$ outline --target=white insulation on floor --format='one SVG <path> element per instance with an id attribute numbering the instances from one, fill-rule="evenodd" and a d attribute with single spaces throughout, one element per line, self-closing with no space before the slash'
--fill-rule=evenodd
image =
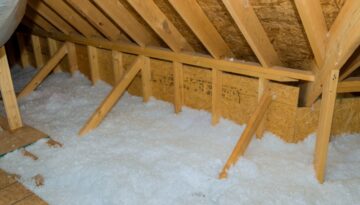
<path id="1" fill-rule="evenodd" d="M 178 115 L 174 114 L 172 104 L 153 99 L 147 104 L 142 103 L 142 98 L 125 94 L 99 127 L 83 138 L 76 136 L 79 130 L 110 90 L 110 86 L 100 82 L 94 86 L 79 72 L 72 77 L 65 73 L 52 74 L 34 93 L 18 102 L 25 122 L 47 133 L 54 139 L 64 144 L 63 148 L 49 148 L 44 139 L 26 148 L 40 158 L 36 162 L 22 155 L 18 150 L 0 158 L 0 168 L 21 176 L 21 182 L 45 200 L 54 205 L 91 204 L 101 205 L 124 204 L 184 205 L 195 204 L 317 204 L 360 204 L 360 135 L 351 135 L 334 139 L 330 145 L 326 179 L 324 184 L 320 185 L 315 178 L 312 163 L 315 137 L 311 136 L 300 144 L 287 144 L 268 132 L 262 140 L 253 139 L 244 157 L 230 170 L 228 179 L 224 180 L 217 179 L 218 174 L 238 139 L 244 127 L 223 119 L 215 128 L 210 123 L 211 115 L 207 112 L 186 108 Z M 14 76 L 17 89 L 23 85 L 23 81 L 29 78 L 33 72 L 29 69 L 22 71 L 15 69 Z M 43 187 L 36 187 L 32 177 L 40 173 L 45 179 Z"/>

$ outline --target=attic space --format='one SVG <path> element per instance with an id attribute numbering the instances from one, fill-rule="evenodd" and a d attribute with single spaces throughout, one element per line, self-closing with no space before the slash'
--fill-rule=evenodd
<path id="1" fill-rule="evenodd" d="M 1 94 L 0 119 L 0 205 L 27 204 L 40 205 L 179 204 L 353 204 L 360 201 L 360 35 L 360 0 L 0 0 L 0 90 Z"/>

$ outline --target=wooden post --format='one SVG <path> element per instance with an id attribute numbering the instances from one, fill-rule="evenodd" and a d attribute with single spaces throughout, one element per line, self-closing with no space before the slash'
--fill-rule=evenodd
<path id="1" fill-rule="evenodd" d="M 38 36 L 32 35 L 31 36 L 32 43 L 34 55 L 35 57 L 36 66 L 37 68 L 41 68 L 44 64 L 44 61 L 41 48 L 40 39 Z"/>
<path id="2" fill-rule="evenodd" d="M 97 48 L 92 46 L 87 46 L 88 52 L 89 62 L 90 66 L 91 76 L 92 84 L 95 85 L 96 83 L 100 78 L 99 66 L 98 61 L 98 57 Z"/>
<path id="3" fill-rule="evenodd" d="M 22 127 L 23 125 L 19 109 L 16 98 L 10 71 L 9 65 L 7 59 L 6 52 L 4 47 L 3 47 L 1 48 L 0 49 L 0 87 L 6 113 L 10 130 L 14 130 Z"/>
<path id="4" fill-rule="evenodd" d="M 230 167 L 237 162 L 238 158 L 243 155 L 247 148 L 260 123 L 264 116 L 272 100 L 272 97 L 269 90 L 263 94 L 258 106 L 248 122 L 245 129 L 242 134 L 235 147 L 223 168 L 219 175 L 219 178 L 222 179 L 227 177 L 227 172 Z"/>
<path id="5" fill-rule="evenodd" d="M 183 64 L 178 62 L 173 61 L 174 82 L 174 91 L 175 89 L 174 101 L 175 113 L 177 113 L 181 112 L 182 108 L 182 106 L 184 103 L 184 98 L 183 79 Z"/>
<path id="6" fill-rule="evenodd" d="M 143 59 L 142 57 L 138 57 L 132 65 L 124 77 L 113 89 L 89 119 L 80 131 L 79 134 L 81 136 L 87 133 L 91 130 L 97 127 L 116 103 L 131 82 L 139 71 L 143 65 Z"/>
<path id="7" fill-rule="evenodd" d="M 144 102 L 148 102 L 151 96 L 152 92 L 151 75 L 151 65 L 150 58 L 145 56 L 141 56 L 143 59 L 143 64 L 141 72 L 142 74 L 142 82 L 143 100 Z"/>
<path id="8" fill-rule="evenodd" d="M 322 93 L 321 106 L 320 111 L 319 124 L 317 132 L 317 137 L 315 151 L 314 163 L 314 167 L 316 172 L 316 176 L 319 182 L 322 183 L 324 182 L 325 172 L 327 160 L 328 149 L 329 137 L 330 139 L 332 121 L 336 97 L 338 80 L 339 76 L 339 70 L 331 70 L 330 74 L 325 81 Z"/>
<path id="9" fill-rule="evenodd" d="M 24 35 L 20 33 L 16 33 L 17 37 L 17 41 L 19 46 L 21 61 L 22 67 L 25 68 L 31 65 L 30 64 L 29 54 L 26 48 L 24 37 Z"/>
<path id="10" fill-rule="evenodd" d="M 118 84 L 123 77 L 124 73 L 123 60 L 123 54 L 120 52 L 113 50 L 112 53 L 113 70 L 114 76 L 114 83 L 115 85 Z"/>
<path id="11" fill-rule="evenodd" d="M 269 87 L 269 80 L 263 78 L 259 78 L 258 98 L 259 103 L 264 93 Z M 266 113 L 265 116 L 261 121 L 256 131 L 256 136 L 258 139 L 262 138 L 265 130 L 266 117 Z"/>
<path id="12" fill-rule="evenodd" d="M 77 59 L 76 46 L 75 44 L 71 42 L 67 42 L 66 45 L 67 45 L 68 55 L 69 63 L 70 67 L 69 69 L 71 74 L 74 74 L 75 71 L 78 70 L 78 64 Z"/>
<path id="13" fill-rule="evenodd" d="M 18 95 L 18 98 L 28 95 L 31 92 L 37 87 L 39 86 L 39 85 L 49 74 L 64 57 L 67 53 L 67 46 L 66 44 L 62 46 L 56 53 L 46 64 L 46 65 L 41 68 L 36 74 L 33 78 L 22 90 Z"/>
<path id="14" fill-rule="evenodd" d="M 56 41 L 57 40 L 55 40 L 51 38 L 47 38 L 48 45 L 49 49 L 50 56 L 56 55 L 55 54 L 58 50 L 58 45 Z M 56 65 L 58 66 L 53 70 L 56 72 L 60 71 L 61 70 L 61 66 L 60 65 Z"/>
<path id="15" fill-rule="evenodd" d="M 220 69 L 213 68 L 212 71 L 212 125 L 214 125 L 218 124 L 219 121 L 221 116 L 221 109 L 222 89 L 222 71 L 218 70 Z"/>

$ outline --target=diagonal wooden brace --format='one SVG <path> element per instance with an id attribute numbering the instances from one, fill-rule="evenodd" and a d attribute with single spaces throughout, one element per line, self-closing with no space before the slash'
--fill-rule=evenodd
<path id="1" fill-rule="evenodd" d="M 116 103 L 121 96 L 143 66 L 144 64 L 144 56 L 139 56 L 133 63 L 128 71 L 123 78 L 112 90 L 93 114 L 86 123 L 80 131 L 79 134 L 81 136 L 87 133 L 91 130 L 97 127 L 109 112 Z"/>
<path id="2" fill-rule="evenodd" d="M 227 161 L 219 175 L 219 178 L 222 179 L 227 178 L 227 172 L 230 167 L 236 163 L 240 156 L 242 156 L 245 152 L 251 140 L 254 135 L 264 116 L 269 106 L 272 101 L 272 96 L 270 90 L 267 90 L 263 95 L 260 100 L 258 106 L 248 122 L 246 127 L 236 145 Z"/>

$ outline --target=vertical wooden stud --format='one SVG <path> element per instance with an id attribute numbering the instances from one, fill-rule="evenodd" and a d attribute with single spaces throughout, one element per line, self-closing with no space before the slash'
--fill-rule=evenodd
<path id="1" fill-rule="evenodd" d="M 14 130 L 19 128 L 23 126 L 23 125 L 16 97 L 10 72 L 10 70 L 6 54 L 5 48 L 3 47 L 1 48 L 0 49 L 0 87 L 6 113 L 10 130 Z"/>
<path id="2" fill-rule="evenodd" d="M 175 94 L 174 101 L 175 113 L 177 113 L 181 112 L 182 108 L 182 106 L 184 103 L 184 98 L 183 79 L 183 64 L 178 62 L 173 61 L 174 82 L 174 86 Z"/>
<path id="3" fill-rule="evenodd" d="M 49 49 L 49 51 L 51 58 L 58 50 L 58 45 L 56 41 L 57 40 L 55 40 L 51 38 L 47 38 L 48 45 Z M 61 70 L 61 66 L 60 65 L 56 65 L 58 66 L 53 70 L 57 72 Z"/>
<path id="4" fill-rule="evenodd" d="M 142 84 L 143 96 L 143 100 L 144 102 L 148 102 L 151 96 L 152 91 L 151 82 L 151 65 L 150 58 L 145 56 L 142 56 L 143 60 L 143 64 L 141 72 L 142 76 Z"/>
<path id="5" fill-rule="evenodd" d="M 264 78 L 259 78 L 258 96 L 258 101 L 260 101 L 266 89 L 267 90 L 269 86 L 269 80 L 268 80 Z M 264 117 L 261 121 L 256 131 L 256 136 L 258 139 L 262 138 L 264 133 L 266 124 L 266 113 Z"/>
<path id="6" fill-rule="evenodd" d="M 113 70 L 114 76 L 114 85 L 118 84 L 123 77 L 124 75 L 123 58 L 123 54 L 120 52 L 113 50 L 112 53 Z"/>
<path id="7" fill-rule="evenodd" d="M 15 34 L 17 35 L 17 39 L 19 47 L 21 60 L 22 67 L 25 68 L 31 65 L 30 64 L 29 54 L 26 48 L 25 44 L 24 35 L 20 33 Z"/>
<path id="8" fill-rule="evenodd" d="M 322 183 L 324 182 L 325 172 L 327 160 L 328 148 L 329 139 L 330 139 L 332 121 L 333 117 L 335 103 L 336 97 L 338 80 L 339 76 L 339 70 L 331 70 L 324 85 L 322 93 L 321 106 L 320 111 L 319 124 L 317 132 L 317 137 L 315 151 L 314 163 L 314 167 L 316 172 L 316 176 L 319 182 Z"/>
<path id="9" fill-rule="evenodd" d="M 212 125 L 216 125 L 219 121 L 221 116 L 221 109 L 222 89 L 222 71 L 218 70 L 220 69 L 213 68 L 212 71 Z"/>
<path id="10" fill-rule="evenodd" d="M 91 73 L 91 80 L 93 85 L 97 84 L 95 83 L 100 79 L 99 66 L 98 61 L 98 57 L 97 48 L 92 46 L 87 46 L 88 54 L 89 58 L 89 62 Z"/>
<path id="11" fill-rule="evenodd" d="M 40 41 L 40 37 L 33 35 L 31 35 L 31 37 L 33 49 L 34 54 L 35 58 L 36 66 L 37 68 L 41 68 L 44 64 L 44 61 L 42 53 Z"/>
<path id="12" fill-rule="evenodd" d="M 72 75 L 77 69 L 78 71 L 78 64 L 77 59 L 76 46 L 75 44 L 71 42 L 67 42 L 66 44 L 67 44 L 68 55 L 69 63 L 70 68 L 69 69 Z"/>

